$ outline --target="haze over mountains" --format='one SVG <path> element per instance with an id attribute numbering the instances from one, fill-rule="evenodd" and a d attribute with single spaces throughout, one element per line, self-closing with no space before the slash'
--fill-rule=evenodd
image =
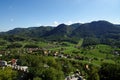
<path id="1" fill-rule="evenodd" d="M 25 28 L 16 28 L 12 30 L 5 32 L 1 33 L 1 35 L 16 35 L 24 37 L 40 38 L 42 38 L 48 40 L 76 40 L 76 41 L 80 39 L 81 38 L 91 37 L 98 38 L 100 40 L 105 40 L 103 39 L 107 40 L 108 39 L 120 41 L 120 26 L 115 24 L 113 24 L 107 21 L 102 21 L 103 20 L 99 21 L 94 21 L 90 23 L 86 23 L 82 24 L 78 23 L 72 24 L 71 25 L 61 24 L 56 27 L 48 26 L 35 27 Z"/>

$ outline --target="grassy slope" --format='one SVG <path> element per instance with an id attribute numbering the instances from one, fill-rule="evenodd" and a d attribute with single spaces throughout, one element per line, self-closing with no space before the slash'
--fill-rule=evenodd
<path id="1" fill-rule="evenodd" d="M 81 47 L 83 40 L 84 39 L 79 39 L 81 40 L 77 43 L 79 44 L 75 44 L 67 42 L 46 42 L 40 41 L 34 42 L 36 41 L 25 41 L 19 42 L 17 43 L 21 43 L 23 46 L 27 44 L 35 44 L 39 46 L 39 47 L 46 48 L 50 50 L 58 51 L 62 49 L 62 48 L 64 49 L 63 52 L 65 54 L 71 54 L 73 56 L 80 55 L 78 56 L 89 57 L 87 58 L 92 59 L 96 58 L 98 60 L 93 60 L 91 63 L 99 65 L 103 62 L 114 63 L 116 62 L 113 60 L 114 56 L 112 53 L 112 48 L 110 46 L 106 45 L 102 45 L 102 44 L 94 46 L 90 46 L 89 48 L 83 48 Z M 84 63 L 85 61 L 85 63 L 89 63 L 89 60 L 79 60 Z M 8 44 L 10 44 L 9 41 Z"/>
<path id="2" fill-rule="evenodd" d="M 92 63 L 98 65 L 99 65 L 104 62 L 111 63 L 115 63 L 115 61 L 111 59 L 115 58 L 114 57 L 114 55 L 112 53 L 112 48 L 110 46 L 106 45 L 102 45 L 102 44 L 94 46 L 94 48 L 90 49 L 86 49 L 80 48 L 79 49 L 74 47 L 77 45 L 78 47 L 79 43 L 80 45 L 82 41 L 81 41 L 77 44 L 73 44 L 69 43 L 68 42 L 69 46 L 64 46 L 64 47 L 62 46 L 60 47 L 65 48 L 64 52 L 65 54 L 69 54 L 76 55 L 76 54 L 80 56 L 89 57 L 87 58 L 92 59 L 97 58 L 97 60 L 92 60 L 91 64 Z M 88 60 L 84 60 L 81 62 L 89 63 L 89 61 Z M 76 53 L 74 53 L 75 50 Z M 92 47 L 93 47 L 93 46 L 89 46 Z"/>

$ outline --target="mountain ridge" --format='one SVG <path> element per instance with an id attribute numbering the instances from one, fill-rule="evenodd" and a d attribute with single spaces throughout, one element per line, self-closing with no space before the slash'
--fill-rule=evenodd
<path id="1" fill-rule="evenodd" d="M 70 25 L 62 24 L 60 24 L 56 27 L 46 26 L 48 27 L 43 26 L 39 27 L 21 28 L 16 28 L 12 30 L 2 33 L 0 33 L 0 35 L 16 35 L 24 37 L 37 38 L 41 38 L 47 40 L 57 40 L 55 41 L 62 40 L 76 40 L 82 38 L 90 37 L 97 38 L 101 41 L 103 41 L 105 37 L 105 40 L 109 39 L 110 40 L 118 40 L 119 43 L 120 39 L 120 28 L 118 24 L 116 25 L 111 23 L 107 21 L 101 20 L 98 21 L 93 21 L 89 23 L 85 23 L 83 24 L 79 23 L 75 23 Z"/>

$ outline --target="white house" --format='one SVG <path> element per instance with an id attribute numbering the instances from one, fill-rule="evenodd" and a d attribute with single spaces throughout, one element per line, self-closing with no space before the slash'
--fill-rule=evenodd
<path id="1" fill-rule="evenodd" d="M 7 61 L 0 60 L 2 61 L 0 61 L 0 66 L 3 66 L 1 67 L 6 66 L 7 66 Z"/>

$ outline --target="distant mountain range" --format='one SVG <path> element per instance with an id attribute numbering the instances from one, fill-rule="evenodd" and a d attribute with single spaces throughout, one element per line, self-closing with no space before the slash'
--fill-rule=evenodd
<path id="1" fill-rule="evenodd" d="M 81 38 L 92 37 L 97 38 L 101 40 L 107 39 L 116 40 L 120 41 L 120 25 L 113 24 L 107 21 L 102 21 L 102 20 L 100 21 L 94 21 L 90 23 L 86 23 L 82 24 L 80 23 L 70 24 L 72 25 L 61 24 L 56 27 L 48 26 L 35 27 L 25 28 L 16 28 L 12 30 L 6 32 L 0 33 L 0 35 L 16 35 L 24 37 L 36 38 L 40 38 L 48 40 L 71 40 L 76 39 L 76 40 Z"/>

